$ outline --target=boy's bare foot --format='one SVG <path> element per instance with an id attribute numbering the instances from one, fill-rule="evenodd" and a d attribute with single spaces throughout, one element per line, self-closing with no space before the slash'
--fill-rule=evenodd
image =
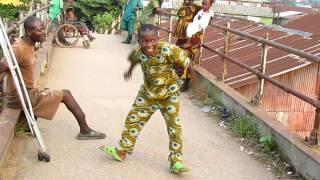
<path id="1" fill-rule="evenodd" d="M 89 41 L 91 42 L 95 40 L 96 38 L 94 36 L 90 35 L 88 35 Z"/>

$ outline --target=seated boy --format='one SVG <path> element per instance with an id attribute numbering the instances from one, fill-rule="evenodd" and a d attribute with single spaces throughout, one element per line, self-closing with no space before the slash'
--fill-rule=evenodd
<path id="1" fill-rule="evenodd" d="M 133 50 L 129 56 L 129 60 L 131 64 L 124 76 L 126 80 L 131 79 L 132 72 L 135 66 L 140 64 L 144 75 L 144 83 L 141 87 L 130 111 L 126 119 L 124 131 L 122 133 L 122 137 L 119 143 L 119 147 L 111 147 L 101 146 L 100 149 L 106 153 L 112 156 L 119 161 L 123 161 L 125 158 L 127 153 L 131 153 L 139 133 L 149 120 L 153 113 L 159 109 L 161 112 L 165 120 L 169 137 L 169 149 L 170 153 L 168 159 L 170 162 L 170 172 L 179 174 L 190 170 L 182 164 L 182 151 L 181 128 L 179 116 L 179 89 L 178 76 L 173 67 L 174 64 L 179 64 L 182 68 L 187 68 L 189 64 L 189 59 L 187 53 L 175 45 L 158 41 L 157 32 L 157 28 L 150 24 L 143 24 L 139 29 L 138 34 L 138 38 L 139 45 Z"/>
<path id="2" fill-rule="evenodd" d="M 13 50 L 21 71 L 22 76 L 28 92 L 35 116 L 46 119 L 51 120 L 59 107 L 60 103 L 64 103 L 66 106 L 72 113 L 75 117 L 80 127 L 80 131 L 76 138 L 80 140 L 98 139 L 102 139 L 106 137 L 104 133 L 96 132 L 87 125 L 86 118 L 84 113 L 74 98 L 69 90 L 65 89 L 61 90 L 41 89 L 36 87 L 35 80 L 35 52 L 34 50 L 36 42 L 43 42 L 46 37 L 44 23 L 38 18 L 31 16 L 25 20 L 24 26 L 25 30 L 25 36 L 21 39 L 15 41 L 12 46 Z M 8 103 L 8 108 L 14 108 L 21 109 L 21 105 L 19 99 L 14 82 L 11 75 L 7 61 L 4 58 L 0 63 L 0 73 L 8 72 L 6 99 Z"/>

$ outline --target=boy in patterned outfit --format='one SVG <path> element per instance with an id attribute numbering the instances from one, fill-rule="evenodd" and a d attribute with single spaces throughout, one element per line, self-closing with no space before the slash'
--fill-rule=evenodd
<path id="1" fill-rule="evenodd" d="M 160 110 L 166 122 L 169 138 L 169 147 L 170 153 L 168 159 L 171 163 L 170 172 L 179 174 L 190 170 L 182 164 L 182 146 L 180 121 L 178 117 L 179 111 L 179 93 L 178 76 L 173 68 L 174 64 L 179 64 L 182 68 L 187 68 L 189 64 L 188 54 L 177 46 L 164 42 L 158 41 L 157 32 L 157 28 L 150 24 L 143 24 L 140 28 L 138 33 L 139 41 L 138 39 L 139 45 L 130 54 L 128 59 L 131 63 L 130 67 L 124 76 L 126 80 L 131 79 L 132 71 L 137 64 L 140 64 L 144 75 L 144 83 L 141 87 L 129 113 L 126 119 L 124 130 L 122 134 L 122 138 L 119 143 L 120 147 L 112 147 L 102 146 L 99 148 L 119 161 L 123 161 L 127 153 L 131 153 L 133 149 L 136 139 L 142 129 L 155 111 Z"/>

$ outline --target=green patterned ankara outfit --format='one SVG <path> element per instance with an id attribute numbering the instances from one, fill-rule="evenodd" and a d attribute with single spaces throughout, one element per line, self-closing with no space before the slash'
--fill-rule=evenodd
<path id="1" fill-rule="evenodd" d="M 168 159 L 172 164 L 182 160 L 182 146 L 180 121 L 178 117 L 179 111 L 179 93 L 178 76 L 173 68 L 173 64 L 178 64 L 186 69 L 189 64 L 188 54 L 177 46 L 175 45 L 164 42 L 158 42 L 155 56 L 150 56 L 148 57 L 142 53 L 140 46 L 137 46 L 134 51 L 130 54 L 129 59 L 131 62 L 140 64 L 144 75 L 144 83 L 141 87 L 129 113 L 126 119 L 124 130 L 122 134 L 122 138 L 119 143 L 121 149 L 128 153 L 132 152 L 136 139 L 142 129 L 148 121 L 153 113 L 159 109 L 161 112 L 165 120 L 169 137 L 169 147 L 170 153 Z"/>

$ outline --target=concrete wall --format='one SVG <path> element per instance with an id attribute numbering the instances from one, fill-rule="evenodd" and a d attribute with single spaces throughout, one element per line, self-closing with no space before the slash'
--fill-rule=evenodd
<path id="1" fill-rule="evenodd" d="M 303 143 L 301 138 L 295 134 L 289 131 L 289 129 L 284 126 L 279 122 L 265 112 L 262 111 L 258 108 L 249 105 L 249 101 L 242 96 L 237 92 L 230 87 L 221 82 L 216 80 L 216 77 L 201 67 L 196 65 L 194 66 L 195 72 L 195 78 L 199 84 L 199 88 L 198 86 L 197 89 L 203 92 L 216 99 L 226 107 L 234 110 L 238 114 L 242 116 L 245 115 L 250 116 L 253 121 L 257 126 L 257 129 L 260 135 L 271 135 L 277 144 L 279 148 L 281 155 L 292 163 L 296 169 L 304 178 L 309 179 L 313 179 L 320 180 L 320 151 L 315 149 L 310 148 Z"/>

